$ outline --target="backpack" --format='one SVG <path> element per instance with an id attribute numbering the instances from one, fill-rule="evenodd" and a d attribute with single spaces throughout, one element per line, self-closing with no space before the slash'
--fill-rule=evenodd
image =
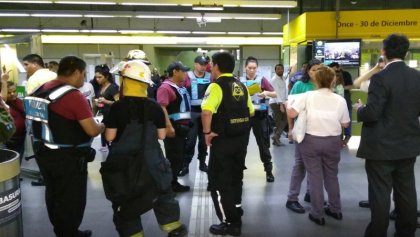
<path id="1" fill-rule="evenodd" d="M 12 117 L 8 111 L 5 108 L 1 107 L 0 108 L 0 143 L 3 143 L 10 139 L 13 135 L 15 133 L 16 129 L 13 118 Z"/>

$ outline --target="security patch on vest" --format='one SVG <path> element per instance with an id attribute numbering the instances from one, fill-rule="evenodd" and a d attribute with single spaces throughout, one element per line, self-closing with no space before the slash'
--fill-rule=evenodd
<path id="1" fill-rule="evenodd" d="M 237 101 L 241 98 L 240 97 L 244 96 L 244 92 L 241 86 L 235 82 L 233 82 L 232 87 L 232 95 Z"/>

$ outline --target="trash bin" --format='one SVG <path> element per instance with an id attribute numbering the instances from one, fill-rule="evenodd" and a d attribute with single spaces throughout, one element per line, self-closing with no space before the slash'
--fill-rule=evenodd
<path id="1" fill-rule="evenodd" d="M 0 149 L 0 237 L 22 237 L 23 235 L 22 213 L 21 204 L 21 196 L 19 174 L 20 174 L 19 153 L 5 149 Z"/>

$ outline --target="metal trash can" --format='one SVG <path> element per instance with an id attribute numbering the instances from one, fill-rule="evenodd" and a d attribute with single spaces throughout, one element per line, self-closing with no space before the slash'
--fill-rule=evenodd
<path id="1" fill-rule="evenodd" d="M 0 237 L 23 237 L 22 209 L 21 206 L 21 195 L 19 175 L 20 173 L 20 168 L 19 153 L 5 149 L 0 149 Z"/>

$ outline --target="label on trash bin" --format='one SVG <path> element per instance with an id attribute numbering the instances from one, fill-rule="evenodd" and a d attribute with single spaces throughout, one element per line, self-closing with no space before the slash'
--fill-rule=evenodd
<path id="1" fill-rule="evenodd" d="M 15 219 L 15 217 L 19 215 L 21 211 L 21 191 L 19 186 L 15 188 L 2 193 L 0 193 L 0 226 L 14 219 Z"/>

